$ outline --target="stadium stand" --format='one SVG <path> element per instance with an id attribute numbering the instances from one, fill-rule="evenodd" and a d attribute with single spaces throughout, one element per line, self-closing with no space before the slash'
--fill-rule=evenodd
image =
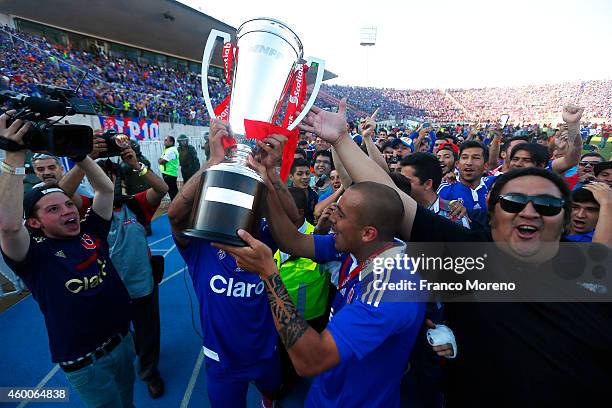
<path id="1" fill-rule="evenodd" d="M 52 43 L 43 37 L 24 33 L 5 26 L 1 28 L 0 56 L 5 63 L 0 70 L 0 87 L 32 95 L 40 94 L 37 84 L 50 84 L 63 87 L 75 88 L 87 72 L 80 89 L 81 94 L 94 102 L 100 114 L 143 117 L 164 121 L 198 125 L 207 123 L 209 119 L 203 102 L 199 75 L 191 70 L 166 67 L 108 55 L 100 49 L 79 50 Z M 587 108 L 587 120 L 609 122 L 612 117 L 612 80 L 567 83 L 500 88 L 456 89 L 443 90 L 435 89 L 407 90 L 373 88 L 323 84 L 316 103 L 326 110 L 338 105 L 338 99 L 347 96 L 349 101 L 349 120 L 355 120 L 381 107 L 379 118 L 401 120 L 424 120 L 441 123 L 483 122 L 494 120 L 504 113 L 509 113 L 514 123 L 553 122 L 562 104 L 574 99 Z M 220 103 L 227 94 L 227 86 L 221 81 L 208 81 L 214 105 Z"/>

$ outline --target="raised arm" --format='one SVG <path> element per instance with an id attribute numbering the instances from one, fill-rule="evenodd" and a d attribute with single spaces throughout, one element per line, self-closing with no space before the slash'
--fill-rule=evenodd
<path id="1" fill-rule="evenodd" d="M 588 184 L 583 187 L 591 192 L 600 207 L 598 220 L 595 229 L 592 242 L 600 243 L 612 248 L 612 189 L 605 183 L 598 182 L 596 183 Z"/>
<path id="2" fill-rule="evenodd" d="M 58 184 L 65 191 L 67 195 L 71 197 L 76 206 L 80 209 L 82 208 L 82 200 L 80 195 L 75 193 L 85 175 L 85 172 L 78 166 L 74 166 L 71 170 L 66 173 L 61 179 Z M 99 137 L 95 137 L 93 143 L 93 150 L 89 155 L 94 161 L 99 157 L 99 153 L 107 151 L 105 140 Z M 99 136 L 103 132 L 100 130 L 94 131 L 94 136 Z"/>
<path id="3" fill-rule="evenodd" d="M 114 193 L 114 185 L 110 178 L 104 173 L 103 169 L 99 166 L 87 155 L 83 160 L 77 163 L 80 169 L 83 170 L 89 181 L 94 191 L 94 196 L 92 204 L 92 209 L 101 217 L 106 220 L 110 220 L 112 216 Z"/>
<path id="4" fill-rule="evenodd" d="M 249 156 L 249 164 L 261 175 L 268 189 L 268 193 L 266 198 L 267 208 L 267 218 L 274 240 L 281 251 L 297 257 L 301 257 L 313 259 L 315 255 L 314 239 L 312 235 L 300 233 L 283 208 L 279 196 L 279 192 L 280 186 L 274 185 L 271 180 L 267 175 L 267 169 L 261 162 L 257 162 L 253 157 Z"/>
<path id="5" fill-rule="evenodd" d="M 375 144 L 372 138 L 375 132 L 376 127 L 376 123 L 375 121 L 380 108 L 377 108 L 372 115 L 367 117 L 360 122 L 360 129 L 367 151 L 369 157 L 373 160 L 384 170 L 388 173 L 389 172 L 389 168 L 385 159 L 381 152 Z"/>
<path id="6" fill-rule="evenodd" d="M 398 192 L 404 204 L 405 212 L 401 230 L 402 236 L 405 240 L 409 239 L 417 206 L 415 201 L 396 187 L 390 176 L 373 161 L 369 159 L 347 134 L 346 127 L 346 99 L 342 99 L 337 113 L 326 111 L 314 106 L 300 125 L 305 131 L 314 132 L 318 136 L 331 143 L 335 149 L 350 177 L 356 182 L 371 181 L 381 183 L 393 188 Z"/>
<path id="7" fill-rule="evenodd" d="M 494 136 L 489 146 L 489 152 L 488 169 L 495 169 L 499 164 L 499 157 L 502 139 L 502 131 L 498 127 L 493 129 Z"/>
<path id="8" fill-rule="evenodd" d="M 121 155 L 122 159 L 127 165 L 131 167 L 133 171 L 137 172 L 140 177 L 151 186 L 146 193 L 147 202 L 153 207 L 158 207 L 163 198 L 168 191 L 169 187 L 161 178 L 151 171 L 143 164 L 139 163 L 136 154 L 130 147 L 127 147 L 122 150 Z"/>
<path id="9" fill-rule="evenodd" d="M 582 151 L 582 139 L 580 135 L 580 120 L 584 111 L 584 108 L 573 105 L 568 105 L 563 108 L 562 117 L 568 127 L 568 150 L 563 157 L 556 159 L 552 162 L 552 170 L 561 174 L 578 164 Z"/>
<path id="10" fill-rule="evenodd" d="M 343 186 L 340 186 L 336 191 L 323 200 L 318 202 L 315 206 L 313 214 L 316 220 L 320 219 L 319 218 L 327 207 L 338 200 L 342 195 L 345 191 Z"/>
<path id="11" fill-rule="evenodd" d="M 23 223 L 23 198 L 24 194 L 23 183 L 23 175 L 15 174 L 15 168 L 24 168 L 25 158 L 25 149 L 14 152 L 7 151 L 0 173 L 0 246 L 6 255 L 15 261 L 22 261 L 25 257 L 29 248 L 30 237 Z M 30 124 L 17 119 L 7 128 L 7 119 L 16 111 L 10 111 L 0 116 L 0 136 L 21 144 L 23 136 L 30 129 Z"/>
<path id="12" fill-rule="evenodd" d="M 351 178 L 348 174 L 341 160 L 333 146 L 332 145 L 331 149 L 334 166 L 340 178 L 342 186 L 345 190 L 351 186 L 353 182 Z"/>
<path id="13" fill-rule="evenodd" d="M 301 219 L 296 205 L 286 185 L 280 177 L 280 173 L 278 167 L 281 161 L 284 145 L 287 139 L 281 135 L 272 135 L 262 140 L 257 142 L 260 153 L 256 155 L 255 159 L 265 167 L 266 175 L 279 198 L 283 210 L 288 216 L 292 223 L 296 223 Z"/>
<path id="14" fill-rule="evenodd" d="M 298 312 L 289 295 L 280 277 L 270 249 L 261 242 L 256 240 L 245 231 L 239 230 L 238 234 L 250 246 L 241 248 L 212 244 L 230 253 L 236 260 L 240 268 L 257 273 L 265 284 L 271 310 L 277 330 L 297 373 L 301 376 L 312 376 L 323 372 L 337 365 L 340 361 L 340 355 L 334 339 L 330 332 L 326 330 L 320 333 L 313 329 L 308 324 Z"/>
<path id="15" fill-rule="evenodd" d="M 168 209 L 168 215 L 173 233 L 177 242 L 182 246 L 188 245 L 188 240 L 179 237 L 179 233 L 186 229 L 188 225 L 196 192 L 197 192 L 202 174 L 207 168 L 220 163 L 224 160 L 225 152 L 223 148 L 222 139 L 225 136 L 229 136 L 229 124 L 220 120 L 212 118 L 209 140 L 210 150 L 210 160 L 198 170 L 181 189 L 173 201 Z"/>

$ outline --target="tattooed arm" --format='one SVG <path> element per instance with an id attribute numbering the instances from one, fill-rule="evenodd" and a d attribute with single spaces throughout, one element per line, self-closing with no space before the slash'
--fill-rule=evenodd
<path id="1" fill-rule="evenodd" d="M 282 208 L 289 218 L 292 223 L 295 224 L 302 221 L 304 217 L 300 217 L 295 201 L 291 195 L 286 185 L 282 180 L 279 173 L 276 168 L 268 169 L 268 174 L 271 183 L 280 201 Z"/>
<path id="2" fill-rule="evenodd" d="M 252 166 L 262 177 L 268 188 L 275 191 L 279 198 L 282 208 L 289 218 L 294 224 L 302 220 L 300 216 L 296 205 L 285 184 L 280 177 L 279 167 L 281 162 L 283 149 L 287 139 L 281 135 L 274 134 L 269 136 L 262 141 L 258 141 L 259 152 L 255 154 L 254 161 L 250 161 Z"/>
<path id="3" fill-rule="evenodd" d="M 245 270 L 257 273 L 265 284 L 271 310 L 277 330 L 287 350 L 296 371 L 301 376 L 313 376 L 325 371 L 337 365 L 340 361 L 340 355 L 332 335 L 326 330 L 320 333 L 311 328 L 298 312 L 289 295 L 280 277 L 270 249 L 265 245 L 244 231 L 239 229 L 238 234 L 250 246 L 241 248 L 217 244 L 213 245 L 230 253 L 236 260 L 239 267 Z"/>

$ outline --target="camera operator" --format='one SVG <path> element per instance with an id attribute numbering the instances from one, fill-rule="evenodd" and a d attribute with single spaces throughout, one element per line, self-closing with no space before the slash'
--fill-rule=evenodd
<path id="1" fill-rule="evenodd" d="M 76 205 L 59 187 L 36 187 L 22 199 L 25 151 L 6 151 L 6 159 L 1 163 L 0 188 L 0 240 L 3 256 L 9 266 L 23 279 L 43 313 L 48 334 L 52 361 L 59 364 L 86 406 L 133 406 L 134 359 L 134 346 L 129 330 L 129 295 L 110 259 L 108 244 L 104 238 L 108 235 L 112 216 L 113 186 L 102 170 L 88 157 L 74 159 L 90 180 L 95 193 L 92 206 L 81 223 Z M 0 135 L 20 145 L 31 124 L 16 119 L 7 129 L 6 123 L 16 111 L 10 111 L 0 116 Z M 25 213 L 26 225 L 21 219 Z"/>

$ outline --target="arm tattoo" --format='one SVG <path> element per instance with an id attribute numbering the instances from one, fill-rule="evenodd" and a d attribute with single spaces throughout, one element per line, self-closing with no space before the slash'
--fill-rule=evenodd
<path id="1" fill-rule="evenodd" d="M 279 275 L 276 273 L 264 280 L 267 289 L 267 293 L 272 313 L 278 325 L 278 329 L 281 339 L 287 350 L 291 348 L 297 341 L 307 330 L 309 326 L 303 318 L 299 315 L 296 307 L 292 302 L 288 293 Z"/>
<path id="2" fill-rule="evenodd" d="M 285 189 L 284 190 L 285 185 L 279 180 L 275 180 L 272 182 L 277 192 L 284 191 Z"/>

